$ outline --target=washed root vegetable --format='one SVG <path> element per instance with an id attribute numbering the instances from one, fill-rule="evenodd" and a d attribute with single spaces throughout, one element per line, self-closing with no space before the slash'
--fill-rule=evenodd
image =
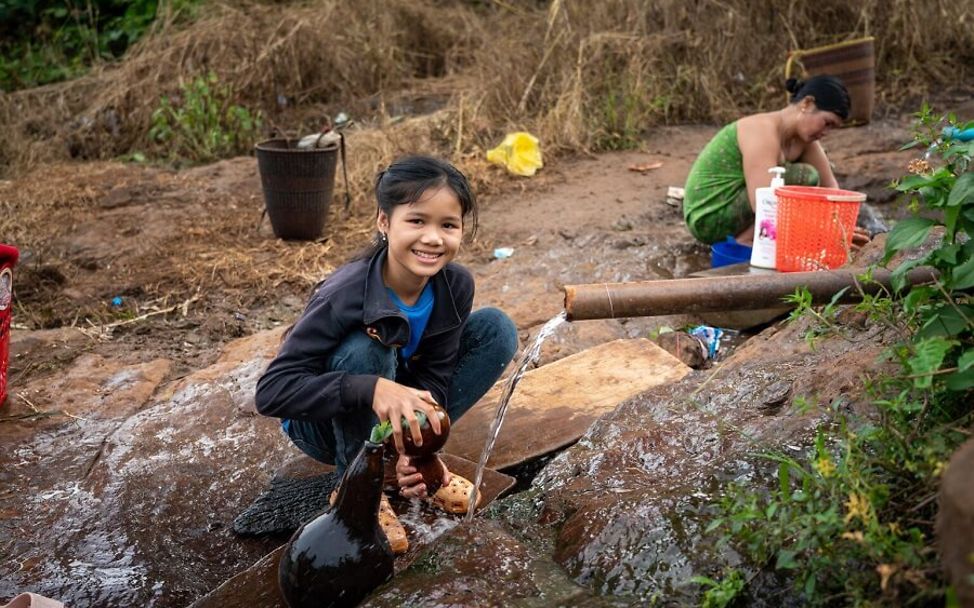
<path id="1" fill-rule="evenodd" d="M 433 495 L 442 485 L 445 472 L 441 460 L 435 455 L 445 444 L 449 436 L 450 420 L 445 410 L 438 406 L 433 407 L 439 420 L 441 429 L 440 434 L 434 433 L 431 425 L 424 412 L 417 410 L 416 415 L 419 422 L 422 439 L 422 445 L 415 445 L 408 423 L 404 417 L 402 421 L 403 437 L 403 454 L 410 456 L 410 462 L 422 475 L 428 494 Z M 384 442 L 387 449 L 395 450 L 391 421 L 384 421 L 373 428 L 371 438 L 374 443 Z"/>
<path id="2" fill-rule="evenodd" d="M 441 461 L 434 453 L 426 456 L 416 456 L 410 457 L 410 462 L 422 476 L 426 489 L 428 495 L 433 495 L 442 487 L 445 470 Z"/>

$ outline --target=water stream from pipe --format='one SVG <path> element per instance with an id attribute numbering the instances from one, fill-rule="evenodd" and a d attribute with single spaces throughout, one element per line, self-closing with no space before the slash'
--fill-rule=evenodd
<path id="1" fill-rule="evenodd" d="M 495 444 L 505 416 L 512 395 L 517 385 L 530 366 L 539 358 L 542 344 L 559 326 L 566 322 L 567 312 L 563 311 L 544 324 L 534 341 L 529 347 L 524 350 L 514 372 L 506 381 L 499 400 L 495 418 L 491 425 L 485 445 L 479 460 L 473 485 L 469 499 L 469 505 L 465 520 L 471 521 L 477 506 L 476 493 L 481 483 L 485 466 Z"/>

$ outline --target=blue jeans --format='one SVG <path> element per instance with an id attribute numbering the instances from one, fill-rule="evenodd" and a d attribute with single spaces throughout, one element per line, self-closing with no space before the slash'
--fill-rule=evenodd
<path id="1" fill-rule="evenodd" d="M 446 409 L 451 421 L 455 422 L 486 393 L 501 375 L 517 350 L 517 333 L 515 325 L 503 312 L 495 308 L 483 308 L 472 313 L 468 319 L 460 338 L 458 363 L 449 384 Z M 295 445 L 311 458 L 327 464 L 334 464 L 339 478 L 356 455 L 378 421 L 373 409 L 346 413 L 325 421 L 285 420 L 282 427 Z M 392 380 L 396 379 L 397 358 L 395 349 L 369 337 L 363 331 L 348 335 L 335 350 L 328 364 L 329 371 L 343 370 L 349 373 L 375 375 Z"/>

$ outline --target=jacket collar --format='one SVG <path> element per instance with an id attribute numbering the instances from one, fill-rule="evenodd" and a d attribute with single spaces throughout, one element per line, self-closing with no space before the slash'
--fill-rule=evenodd
<path id="1" fill-rule="evenodd" d="M 368 263 L 365 287 L 363 310 L 363 323 L 367 326 L 378 325 L 377 329 L 383 342 L 387 344 L 391 342 L 405 344 L 408 340 L 408 322 L 387 292 L 382 276 L 382 268 L 388 253 L 388 247 L 384 247 L 374 255 Z M 424 333 L 426 337 L 456 328 L 462 323 L 451 288 L 445 276 L 447 267 L 430 278 L 434 299 L 434 307 Z M 392 323 L 377 323 L 389 318 Z M 398 323 L 390 318 L 398 319 L 402 323 Z"/>

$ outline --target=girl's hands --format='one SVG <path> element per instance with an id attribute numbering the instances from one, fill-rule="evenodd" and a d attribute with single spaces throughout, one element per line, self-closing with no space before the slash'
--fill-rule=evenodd
<path id="1" fill-rule="evenodd" d="M 400 454 L 396 466 L 397 480 L 400 490 L 400 494 L 407 498 L 422 498 L 427 496 L 427 489 L 421 473 L 412 465 L 408 456 Z M 452 475 L 444 463 L 441 462 L 444 473 L 442 480 L 442 486 L 448 485 Z"/>
<path id="2" fill-rule="evenodd" d="M 407 387 L 385 378 L 379 378 L 374 391 L 372 408 L 381 423 L 389 419 L 392 423 L 393 438 L 396 448 L 400 453 L 404 451 L 402 419 L 407 421 L 413 441 L 418 447 L 423 444 L 419 421 L 416 416 L 416 411 L 423 411 L 435 434 L 440 434 L 441 430 L 439 418 L 434 411 L 435 400 L 429 391 Z"/>

